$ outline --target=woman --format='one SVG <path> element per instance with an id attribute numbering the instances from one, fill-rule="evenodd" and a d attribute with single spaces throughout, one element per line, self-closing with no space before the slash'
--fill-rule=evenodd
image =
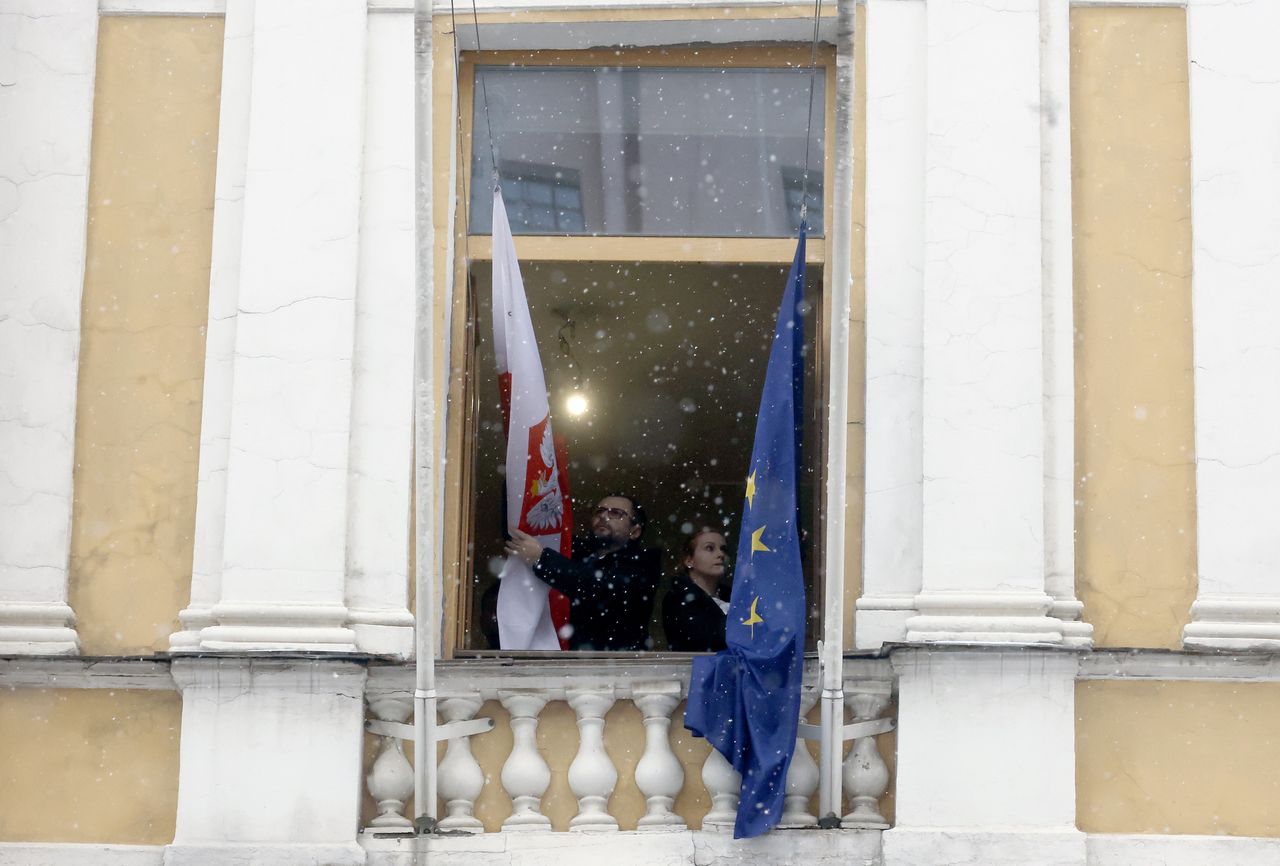
<path id="1" fill-rule="evenodd" d="M 727 571 L 727 541 L 722 533 L 705 526 L 688 538 L 683 547 L 683 572 L 677 575 L 663 602 L 663 621 L 670 651 L 715 652 L 726 648 L 725 631 L 728 602 L 720 598 L 721 582 Z"/>

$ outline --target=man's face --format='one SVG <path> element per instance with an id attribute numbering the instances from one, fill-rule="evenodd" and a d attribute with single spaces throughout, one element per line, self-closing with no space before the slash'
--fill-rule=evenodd
<path id="1" fill-rule="evenodd" d="M 610 496 L 600 500 L 593 513 L 591 522 L 592 534 L 599 541 L 611 546 L 623 546 L 640 535 L 641 528 L 635 523 L 632 503 L 627 498 Z"/>

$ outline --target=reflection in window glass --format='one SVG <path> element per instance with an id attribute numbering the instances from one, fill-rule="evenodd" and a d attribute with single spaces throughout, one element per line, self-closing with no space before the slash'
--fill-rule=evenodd
<path id="1" fill-rule="evenodd" d="M 492 173 L 488 131 L 491 127 L 504 193 L 509 206 L 516 195 L 531 205 L 525 210 L 509 208 L 514 234 L 569 234 L 780 237 L 794 234 L 798 221 L 803 178 L 810 75 L 807 69 L 734 69 L 477 67 L 485 88 L 477 87 L 473 120 L 470 232 L 490 233 L 489 183 Z M 820 70 L 814 81 L 812 140 L 808 149 L 810 234 L 821 235 L 824 80 Z M 484 116 L 484 92 L 489 106 L 488 124 Z"/>
<path id="2" fill-rule="evenodd" d="M 664 550 L 662 594 L 679 565 L 679 551 L 685 537 L 694 529 L 709 525 L 726 531 L 732 558 L 736 545 L 761 388 L 787 267 L 782 265 L 615 264 L 576 262 L 534 262 L 521 265 L 549 393 L 554 429 L 567 448 L 575 530 L 585 533 L 596 501 L 613 492 L 635 493 L 651 519 L 642 543 Z M 470 270 L 475 282 L 471 318 L 476 340 L 476 397 L 471 583 L 473 617 L 466 646 L 473 649 L 490 649 L 483 631 L 485 593 L 495 582 L 502 555 L 504 441 L 491 346 L 491 264 L 477 261 Z M 807 347 L 804 457 L 800 491 L 804 562 L 812 622 L 818 601 L 812 590 L 815 468 L 819 463 L 820 401 L 815 400 L 814 352 L 817 317 L 810 311 L 805 322 Z M 809 310 L 819 309 L 823 269 L 810 264 L 807 274 Z M 651 632 L 657 649 L 665 648 L 658 598 Z"/>
<path id="3" fill-rule="evenodd" d="M 581 203 L 579 172 L 547 165 L 504 161 L 501 170 L 504 199 L 511 223 L 526 226 L 532 233 L 581 233 L 584 225 Z"/>

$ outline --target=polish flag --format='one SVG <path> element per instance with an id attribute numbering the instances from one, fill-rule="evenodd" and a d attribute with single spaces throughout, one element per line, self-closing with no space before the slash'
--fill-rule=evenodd
<path id="1" fill-rule="evenodd" d="M 552 430 L 544 376 L 505 206 L 499 189 L 494 190 L 492 226 L 494 343 L 503 415 L 507 434 L 506 465 L 506 523 L 536 538 L 544 546 L 571 555 L 572 523 L 565 452 Z M 509 556 L 502 567 L 497 610 L 501 648 L 512 650 L 561 650 L 561 633 L 568 620 L 569 600 L 547 586 L 522 560 Z"/>

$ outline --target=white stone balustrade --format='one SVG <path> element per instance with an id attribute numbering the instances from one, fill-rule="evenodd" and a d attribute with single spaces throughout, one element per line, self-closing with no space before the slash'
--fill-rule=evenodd
<path id="1" fill-rule="evenodd" d="M 810 809 L 810 801 L 819 784 L 819 770 L 803 739 L 797 738 L 795 750 L 786 778 L 786 792 L 784 798 L 784 811 L 778 827 L 795 829 L 816 826 L 819 821 Z M 802 723 L 818 700 L 819 694 L 818 689 L 804 689 L 801 694 L 800 719 Z"/>
<path id="2" fill-rule="evenodd" d="M 402 741 L 394 737 L 383 736 L 377 756 L 366 778 L 368 789 L 377 806 L 378 814 L 371 822 L 366 832 L 374 834 L 413 832 L 412 822 L 404 813 L 406 804 L 414 789 L 413 767 L 405 755 Z M 373 715 L 380 721 L 403 723 L 411 718 L 413 708 L 410 696 L 371 685 L 366 692 L 366 700 Z"/>
<path id="3" fill-rule="evenodd" d="M 633 692 L 633 700 L 643 715 L 646 742 L 644 754 L 636 768 L 635 777 L 637 785 L 646 799 L 646 814 L 638 820 L 638 829 L 684 829 L 685 821 L 672 811 L 674 802 L 683 786 L 684 778 L 683 768 L 670 747 L 671 714 L 680 701 L 684 688 L 679 682 L 649 682 L 637 684 Z"/>
<path id="4" fill-rule="evenodd" d="M 635 823 L 638 831 L 687 831 L 686 820 L 675 812 L 675 802 L 687 784 L 698 785 L 699 779 L 689 779 L 672 746 L 672 726 L 683 727 L 683 717 L 673 715 L 688 691 L 689 660 L 660 658 L 649 661 L 613 659 L 498 662 L 486 659 L 450 661 L 437 666 L 440 723 L 474 720 L 485 701 L 498 700 L 510 715 L 512 747 L 499 772 L 483 770 L 468 737 L 449 739 L 437 769 L 441 831 L 483 832 L 484 827 L 475 810 L 487 784 L 500 784 L 512 803 L 512 812 L 501 824 L 503 832 L 552 830 L 542 802 L 551 784 L 551 771 L 536 742 L 546 704 L 563 700 L 574 711 L 579 737 L 567 779 L 579 809 L 569 823 L 570 831 L 619 831 L 618 818 L 609 812 L 610 799 L 619 783 L 619 769 L 605 749 L 609 728 L 606 718 L 616 701 L 632 701 L 643 719 L 644 749 L 632 779 L 645 800 L 645 814 Z M 844 819 L 844 827 L 875 829 L 886 827 L 877 805 L 889 785 L 887 766 L 877 751 L 874 736 L 856 740 L 843 767 L 844 785 L 852 810 Z M 412 827 L 403 807 L 412 789 L 411 770 L 400 743 L 386 738 L 366 778 L 380 813 L 365 830 L 371 834 L 404 833 Z M 891 672 L 886 659 L 850 659 L 845 701 L 857 722 L 881 718 L 892 692 Z M 712 805 L 702 820 L 703 831 L 733 832 L 741 777 L 719 753 L 711 749 L 698 775 Z M 407 721 L 411 714 L 412 666 L 388 665 L 371 668 L 368 701 L 371 713 L 384 721 Z M 809 805 L 818 785 L 818 767 L 800 739 L 788 773 L 782 828 L 812 827 L 818 822 Z M 801 696 L 801 719 L 813 709 L 819 695 L 810 669 Z"/>
<path id="5" fill-rule="evenodd" d="M 613 689 L 609 688 L 589 687 L 569 689 L 568 702 L 576 714 L 580 740 L 577 754 L 569 769 L 568 778 L 571 789 L 578 798 L 579 812 L 570 822 L 570 829 L 576 831 L 617 831 L 618 823 L 608 812 L 608 802 L 618 779 L 617 771 L 605 750 L 603 737 L 604 717 L 614 703 Z"/>
<path id="6" fill-rule="evenodd" d="M 741 784 L 741 776 L 723 756 L 716 749 L 712 749 L 703 765 L 702 780 L 711 801 L 710 811 L 703 818 L 702 829 L 732 832 L 738 807 Z"/>
<path id="7" fill-rule="evenodd" d="M 874 735 L 855 739 L 843 765 L 844 789 L 853 810 L 842 819 L 842 826 L 846 828 L 887 829 L 888 825 L 879 810 L 878 801 L 888 789 L 889 779 L 888 767 L 880 754 Z M 854 680 L 845 684 L 845 700 L 856 722 L 872 721 L 881 718 L 890 701 L 892 686 L 891 682 Z"/>
<path id="8" fill-rule="evenodd" d="M 474 806 L 483 789 L 485 779 L 483 771 L 471 750 L 470 737 L 457 737 L 447 741 L 445 754 L 438 766 L 438 791 L 445 804 L 446 815 L 439 821 L 439 828 L 444 831 L 482 832 L 483 824 L 474 816 Z M 445 698 L 439 702 L 439 709 L 445 723 L 473 720 L 483 701 L 481 695 L 477 692 Z"/>
<path id="9" fill-rule="evenodd" d="M 541 813 L 540 801 L 550 782 L 550 769 L 538 750 L 536 741 L 537 717 L 547 702 L 546 695 L 531 691 L 507 692 L 500 694 L 500 700 L 509 713 L 513 739 L 512 752 L 503 766 L 501 777 L 502 785 L 511 797 L 513 806 L 512 814 L 503 824 L 503 830 L 539 831 L 551 829 L 550 819 Z"/>

